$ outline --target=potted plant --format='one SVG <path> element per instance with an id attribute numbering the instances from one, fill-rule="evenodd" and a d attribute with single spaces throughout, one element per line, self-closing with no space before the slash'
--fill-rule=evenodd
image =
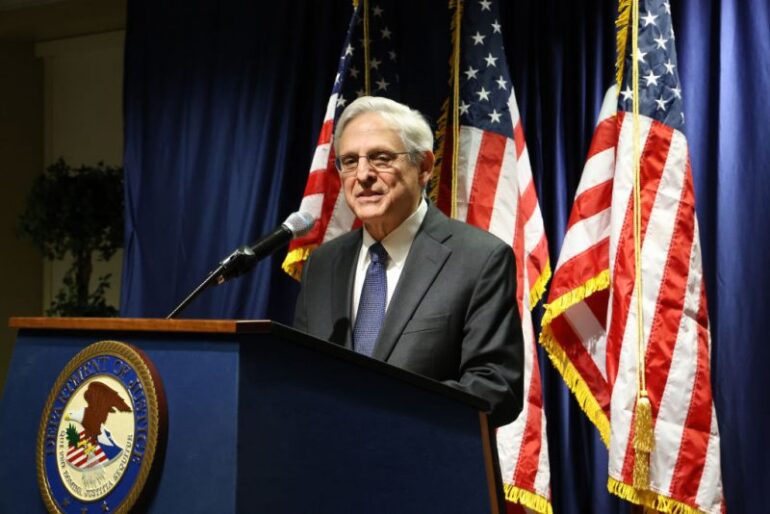
<path id="1" fill-rule="evenodd" d="M 123 168 L 107 166 L 100 162 L 95 166 L 70 167 L 61 157 L 36 179 L 29 194 L 26 207 L 19 220 L 18 235 L 29 240 L 49 259 L 62 259 L 69 253 L 73 259 L 72 265 L 65 274 L 62 288 L 56 295 L 46 314 L 52 316 L 117 316 L 117 309 L 106 303 L 105 294 L 110 282 L 110 274 L 99 276 L 95 289 L 90 292 L 90 281 L 93 267 L 92 258 L 95 253 L 102 260 L 108 260 L 123 244 Z"/>

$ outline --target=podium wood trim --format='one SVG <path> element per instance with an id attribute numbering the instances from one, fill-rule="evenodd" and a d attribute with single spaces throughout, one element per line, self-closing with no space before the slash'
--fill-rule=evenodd
<path id="1" fill-rule="evenodd" d="M 176 320 L 144 318 L 87 318 L 11 317 L 9 323 L 10 328 L 23 329 L 87 330 L 132 331 L 151 331 L 155 332 L 206 333 L 230 334 L 241 333 L 268 333 L 273 322 L 265 320 L 227 320 L 193 319 Z"/>

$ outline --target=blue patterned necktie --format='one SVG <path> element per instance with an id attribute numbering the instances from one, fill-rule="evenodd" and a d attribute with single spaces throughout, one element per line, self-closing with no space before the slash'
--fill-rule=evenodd
<path id="1" fill-rule="evenodd" d="M 372 245 L 369 249 L 369 253 L 371 261 L 367 269 L 359 303 L 353 335 L 354 351 L 371 357 L 381 328 L 385 313 L 387 293 L 387 280 L 386 271 L 388 255 L 383 246 L 379 242 Z"/>

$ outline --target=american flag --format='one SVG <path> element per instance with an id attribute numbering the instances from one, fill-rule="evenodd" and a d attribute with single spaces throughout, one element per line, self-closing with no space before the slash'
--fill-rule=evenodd
<path id="1" fill-rule="evenodd" d="M 384 0 L 372 5 L 368 18 L 369 24 L 365 24 L 364 2 L 360 2 L 354 9 L 341 53 L 337 72 L 320 131 L 301 205 L 299 210 L 312 214 L 316 222 L 309 234 L 292 241 L 282 267 L 290 275 L 299 280 L 303 265 L 312 251 L 321 244 L 347 232 L 360 223 L 347 205 L 341 192 L 339 175 L 334 163 L 333 137 L 335 122 L 348 103 L 358 97 L 370 94 L 398 99 L 399 83 L 396 67 L 398 57 L 393 43 L 396 36 L 389 21 L 392 7 Z M 366 88 L 364 33 L 365 25 L 368 32 L 370 90 Z"/>
<path id="2" fill-rule="evenodd" d="M 89 439 L 84 438 L 85 432 L 81 430 L 78 435 L 79 441 L 76 446 L 70 446 L 67 452 L 66 457 L 67 461 L 77 468 L 89 468 L 98 466 L 108 460 L 108 458 L 103 451 L 101 447 L 98 443 L 94 444 Z"/>
<path id="3" fill-rule="evenodd" d="M 490 0 L 455 2 L 453 43 L 459 43 L 457 112 L 453 111 L 454 98 L 450 95 L 440 119 L 437 159 L 432 194 L 439 208 L 456 218 L 489 231 L 511 245 L 516 257 L 517 269 L 517 296 L 524 338 L 524 408 L 517 420 L 497 430 L 498 451 L 508 510 L 523 506 L 542 513 L 551 512 L 550 495 L 550 472 L 540 376 L 535 335 L 530 311 L 541 297 L 550 274 L 547 242 L 520 117 L 503 47 L 502 30 L 497 3 Z M 459 116 L 459 131 L 453 131 L 454 116 Z M 455 156 L 453 143 L 457 132 L 459 145 Z"/>
<path id="4" fill-rule="evenodd" d="M 688 144 L 683 131 L 685 122 L 669 2 L 660 0 L 641 0 L 639 9 L 637 58 L 639 110 L 637 145 L 640 169 L 640 270 L 636 269 L 634 230 L 634 150 L 632 58 L 632 14 L 627 24 L 618 23 L 628 35 L 619 96 L 614 88 L 607 94 L 575 198 L 567 232 L 551 285 L 541 339 L 551 358 L 609 448 L 609 489 L 622 498 L 665 512 L 721 512 L 724 508 L 721 482 L 719 436 L 710 383 L 710 335 Z M 634 483 L 634 467 L 642 457 L 633 448 L 639 386 L 637 371 L 643 371 L 651 407 L 654 445 L 649 457 L 649 482 L 644 487 Z M 637 271 L 641 274 L 643 369 L 638 364 L 637 304 L 640 293 L 635 279 Z"/>

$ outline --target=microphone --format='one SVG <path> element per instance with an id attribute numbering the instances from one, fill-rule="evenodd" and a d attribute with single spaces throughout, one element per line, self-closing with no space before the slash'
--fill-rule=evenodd
<path id="1" fill-rule="evenodd" d="M 214 271 L 216 283 L 219 285 L 231 279 L 242 275 L 252 270 L 257 262 L 270 255 L 293 239 L 307 234 L 312 228 L 315 222 L 314 217 L 307 212 L 293 212 L 282 224 L 269 234 L 259 239 L 250 245 L 241 246 L 220 262 L 220 266 Z"/>
<path id="2" fill-rule="evenodd" d="M 315 223 L 313 216 L 304 212 L 294 212 L 282 224 L 271 233 L 256 241 L 252 244 L 243 246 L 233 251 L 230 255 L 220 262 L 218 267 L 209 274 L 206 279 L 181 302 L 166 318 L 173 319 L 178 315 L 206 288 L 214 284 L 221 284 L 230 279 L 241 275 L 253 269 L 257 262 L 271 254 L 294 238 L 307 234 Z"/>

